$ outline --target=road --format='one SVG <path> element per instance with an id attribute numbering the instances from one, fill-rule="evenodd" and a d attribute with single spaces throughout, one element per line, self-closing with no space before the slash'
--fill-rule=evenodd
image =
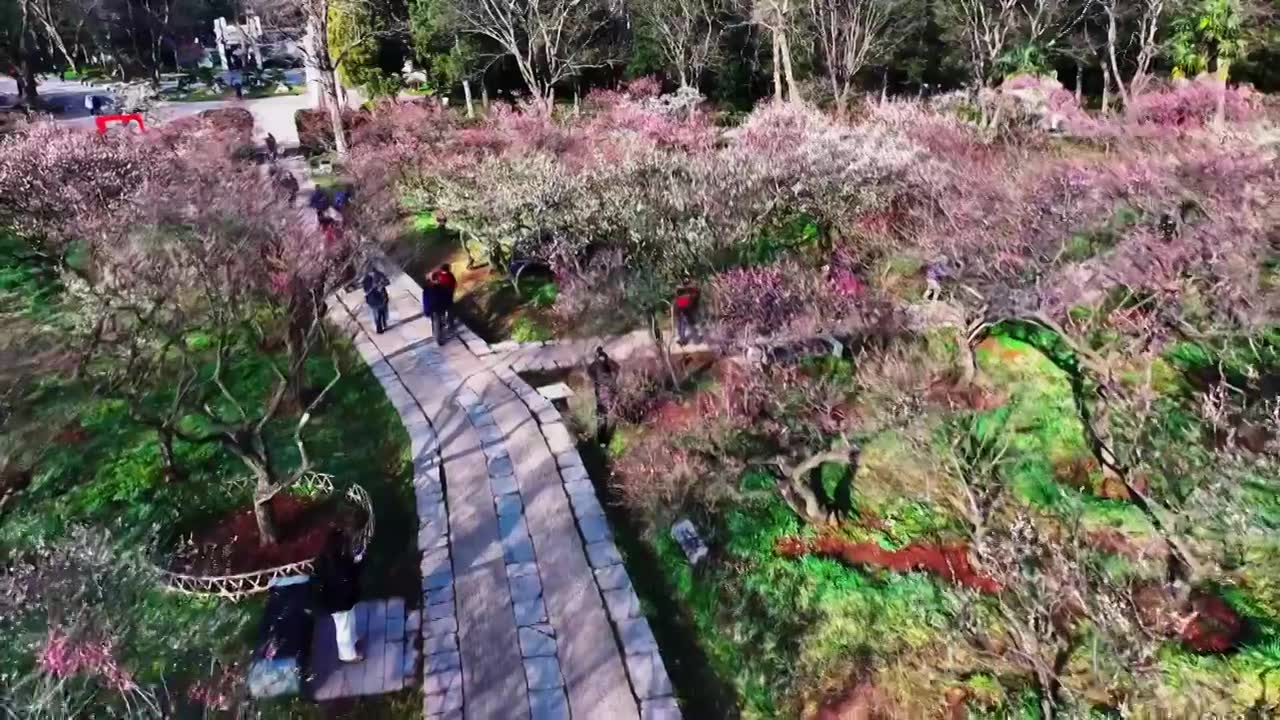
<path id="1" fill-rule="evenodd" d="M 271 132 L 284 147 L 298 143 L 294 115 L 297 110 L 310 107 L 309 97 L 303 94 L 240 100 L 224 100 L 204 102 L 159 102 L 150 113 L 160 122 L 166 122 L 210 109 L 229 107 L 245 107 L 255 116 L 255 138 L 260 139 Z M 42 99 L 57 110 L 53 121 L 73 127 L 93 128 L 93 119 L 84 106 L 85 97 L 91 94 L 110 96 L 109 90 L 91 85 L 84 85 L 77 81 L 63 81 L 54 78 L 40 81 L 39 90 Z M 0 75 L 0 104 L 11 105 L 17 93 L 16 81 L 11 77 Z"/>

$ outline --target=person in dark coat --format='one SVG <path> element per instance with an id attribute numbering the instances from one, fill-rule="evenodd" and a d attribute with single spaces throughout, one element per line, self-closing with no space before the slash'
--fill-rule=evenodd
<path id="1" fill-rule="evenodd" d="M 265 143 L 269 160 L 274 163 L 278 157 L 278 143 L 273 134 L 268 133 L 265 139 Z"/>
<path id="2" fill-rule="evenodd" d="M 384 332 L 388 325 L 389 307 L 389 297 L 387 289 L 389 282 L 388 278 L 376 268 L 371 265 L 362 282 L 366 300 L 373 313 L 376 332 L 380 334 Z"/>
<path id="3" fill-rule="evenodd" d="M 321 188 L 317 187 L 311 193 L 308 200 L 308 206 L 316 212 L 317 219 L 321 221 L 325 218 L 325 212 L 330 208 L 330 199 L 327 193 Z"/>
<path id="4" fill-rule="evenodd" d="M 332 617 L 335 628 L 339 660 L 345 663 L 359 662 L 363 660 L 356 647 L 358 641 L 354 608 L 360 598 L 359 567 L 363 556 L 353 554 L 347 534 L 341 528 L 335 527 L 329 531 L 324 549 L 315 562 L 312 579 L 315 584 L 319 609 Z"/>
<path id="5" fill-rule="evenodd" d="M 603 444 L 607 443 L 610 424 L 610 409 L 613 403 L 616 387 L 617 366 L 608 355 L 602 346 L 597 346 L 593 360 L 588 366 L 588 374 L 592 382 L 595 396 L 596 434 L 598 443 Z"/>

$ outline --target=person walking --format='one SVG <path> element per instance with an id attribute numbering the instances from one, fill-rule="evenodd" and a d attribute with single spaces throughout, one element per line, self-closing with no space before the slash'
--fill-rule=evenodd
<path id="1" fill-rule="evenodd" d="M 265 144 L 270 162 L 275 163 L 278 157 L 278 144 L 277 140 L 272 133 L 268 133 L 265 139 Z"/>
<path id="2" fill-rule="evenodd" d="M 683 346 L 689 341 L 696 319 L 699 301 L 699 291 L 690 279 L 686 279 L 676 291 L 673 304 L 676 326 L 677 343 Z"/>
<path id="3" fill-rule="evenodd" d="M 428 294 L 431 296 L 430 303 L 430 313 L 433 333 L 438 345 L 443 345 L 447 332 L 453 330 L 454 320 L 453 305 L 457 282 L 451 271 L 449 264 L 445 263 L 432 273 L 428 280 L 428 291 L 424 293 L 424 303 Z"/>
<path id="4" fill-rule="evenodd" d="M 287 199 L 290 206 L 292 206 L 296 203 L 297 197 L 300 187 L 297 178 L 290 172 L 286 170 L 282 172 L 280 179 L 280 183 L 287 195 Z"/>
<path id="5" fill-rule="evenodd" d="M 315 584 L 320 610 L 331 616 L 334 625 L 339 661 L 346 663 L 360 662 L 364 659 L 357 649 L 358 641 L 354 608 L 360 598 L 359 571 L 363 556 L 353 553 L 347 534 L 342 528 L 334 527 L 329 531 L 323 551 L 315 562 L 312 578 Z"/>
<path id="6" fill-rule="evenodd" d="M 328 195 L 322 188 L 316 187 L 309 196 L 308 202 L 308 206 L 316 212 L 317 220 L 323 223 L 325 217 L 325 213 L 330 206 L 330 200 Z"/>
<path id="7" fill-rule="evenodd" d="M 388 324 L 389 308 L 389 295 L 387 289 L 389 282 L 388 278 L 370 263 L 362 283 L 366 301 L 373 313 L 376 332 L 381 335 L 386 329 Z"/>
<path id="8" fill-rule="evenodd" d="M 602 346 L 596 346 L 594 358 L 587 368 L 589 377 L 592 382 L 595 396 L 595 414 L 597 442 L 602 445 L 607 444 L 610 425 L 610 409 L 615 398 L 617 366 L 608 355 Z"/>

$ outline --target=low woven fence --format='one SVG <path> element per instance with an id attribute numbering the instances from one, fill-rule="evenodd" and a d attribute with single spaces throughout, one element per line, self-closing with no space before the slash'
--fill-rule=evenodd
<path id="1" fill-rule="evenodd" d="M 310 574 L 316 559 L 312 558 L 289 564 L 244 573 L 221 575 L 198 575 L 175 572 L 162 567 L 158 568 L 164 587 L 174 592 L 203 597 L 220 597 L 235 601 L 266 591 L 274 579 L 301 574 Z M 363 554 L 374 536 L 375 517 L 370 497 L 365 489 L 356 483 L 343 492 L 343 500 L 364 511 L 365 521 L 353 539 L 353 552 Z M 332 476 L 324 473 L 309 472 L 288 490 L 311 497 L 331 496 L 335 490 Z"/>

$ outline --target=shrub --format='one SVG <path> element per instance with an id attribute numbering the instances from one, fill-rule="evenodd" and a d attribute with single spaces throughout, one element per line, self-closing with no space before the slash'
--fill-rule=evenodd
<path id="1" fill-rule="evenodd" d="M 1149 91 L 1131 99 L 1127 114 L 1134 122 L 1166 128 L 1183 129 L 1201 127 L 1212 121 L 1216 114 L 1219 99 L 1223 92 L 1222 84 L 1217 79 L 1207 75 L 1202 75 L 1190 81 L 1182 80 Z M 1246 86 L 1236 85 L 1225 88 L 1225 120 L 1233 122 L 1247 121 L 1255 115 L 1257 96 Z"/>
<path id="2" fill-rule="evenodd" d="M 219 131 L 228 131 L 242 134 L 247 138 L 252 133 L 254 125 L 254 118 L 248 109 L 232 107 L 230 108 L 219 108 L 203 111 L 198 115 L 213 129 Z"/>
<path id="3" fill-rule="evenodd" d="M 331 120 L 327 110 L 317 109 L 301 109 L 295 112 L 295 123 L 298 133 L 300 148 L 309 156 L 334 150 L 334 140 Z M 368 113 L 347 110 L 343 110 L 342 115 L 344 125 L 351 137 L 355 137 L 358 129 L 368 122 Z"/>

